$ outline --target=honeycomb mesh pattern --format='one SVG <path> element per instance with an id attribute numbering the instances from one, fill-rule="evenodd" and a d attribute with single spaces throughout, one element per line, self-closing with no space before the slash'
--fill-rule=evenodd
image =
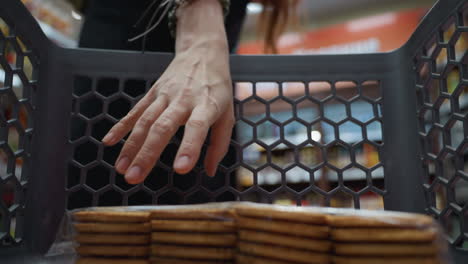
<path id="1" fill-rule="evenodd" d="M 458 248 L 468 249 L 468 139 L 468 70 L 467 66 L 468 56 L 466 49 L 468 42 L 468 3 L 454 12 L 434 33 L 424 44 L 422 49 L 418 50 L 414 58 L 414 64 L 416 76 L 416 86 L 418 110 L 417 114 L 420 140 L 422 151 L 422 162 L 424 170 L 424 187 L 428 204 L 427 209 L 428 213 L 439 219 L 446 230 L 450 243 Z"/>
<path id="2" fill-rule="evenodd" d="M 151 86 L 154 80 L 138 80 L 76 75 L 74 80 L 73 109 L 71 120 L 70 142 L 73 152 L 69 165 L 66 187 L 68 194 L 68 209 L 87 206 L 147 204 L 173 204 L 231 200 L 246 200 L 271 203 L 286 198 L 294 201 L 298 204 L 333 205 L 335 197 L 346 201 L 345 207 L 362 208 L 362 197 L 371 194 L 377 195 L 382 201 L 385 194 L 383 165 L 380 159 L 383 150 L 382 135 L 382 104 L 381 83 L 377 80 L 331 80 L 323 81 L 299 80 L 295 82 L 234 82 L 237 127 L 230 150 L 214 178 L 207 177 L 200 162 L 189 175 L 177 175 L 171 168 L 174 155 L 181 138 L 181 130 L 172 140 L 150 177 L 142 184 L 135 186 L 126 184 L 123 176 L 116 173 L 113 166 L 124 141 L 113 147 L 105 147 L 100 141 L 109 128 L 127 113 Z M 364 155 L 370 151 L 377 154 L 370 158 Z M 278 155 L 285 155 L 286 159 L 277 159 Z"/>
<path id="3" fill-rule="evenodd" d="M 25 40 L 16 35 L 14 25 L 0 18 L 0 128 L 0 246 L 12 246 L 21 243 L 23 235 L 22 229 L 25 211 L 26 190 L 31 170 L 31 143 L 33 132 L 33 114 L 35 107 L 34 95 L 36 87 L 38 59 Z"/>

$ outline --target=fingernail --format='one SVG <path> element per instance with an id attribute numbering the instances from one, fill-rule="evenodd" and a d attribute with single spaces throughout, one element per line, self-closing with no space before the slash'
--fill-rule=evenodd
<path id="1" fill-rule="evenodd" d="M 180 156 L 176 161 L 174 165 L 174 169 L 184 169 L 190 165 L 190 158 L 188 156 L 184 155 L 182 156 Z"/>
<path id="2" fill-rule="evenodd" d="M 123 157 L 117 162 L 116 167 L 117 171 L 121 172 L 125 172 L 128 168 L 129 164 L 130 166 L 130 161 L 127 157 Z"/>
<path id="3" fill-rule="evenodd" d="M 134 166 L 129 170 L 125 176 L 126 181 L 130 183 L 134 183 L 138 181 L 140 179 L 141 175 L 141 171 L 140 167 L 136 166 Z"/>
<path id="4" fill-rule="evenodd" d="M 102 142 L 106 143 L 110 143 L 114 141 L 115 137 L 114 139 L 114 134 L 111 132 L 107 134 L 102 140 Z"/>

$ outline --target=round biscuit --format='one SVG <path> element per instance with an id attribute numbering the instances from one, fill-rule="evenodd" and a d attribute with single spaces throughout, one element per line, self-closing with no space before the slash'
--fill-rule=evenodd
<path id="1" fill-rule="evenodd" d="M 168 209 L 163 208 L 159 209 L 152 210 L 150 218 L 154 220 L 208 220 L 218 220 L 222 221 L 231 220 L 234 218 L 234 210 L 225 208 L 190 208 Z"/>
<path id="2" fill-rule="evenodd" d="M 236 214 L 243 216 L 250 217 L 265 219 L 270 220 L 280 220 L 303 223 L 312 224 L 325 224 L 327 220 L 326 218 L 326 214 L 317 209 L 311 208 L 306 208 L 290 206 L 269 205 L 265 204 L 258 204 L 252 205 L 248 203 L 243 203 L 238 205 L 234 206 Z"/>

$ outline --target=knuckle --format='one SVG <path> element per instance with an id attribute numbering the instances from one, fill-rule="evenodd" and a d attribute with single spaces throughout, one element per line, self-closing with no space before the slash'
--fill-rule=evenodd
<path id="1" fill-rule="evenodd" d="M 141 127 L 146 128 L 152 125 L 153 121 L 153 119 L 147 115 L 143 115 L 138 121 L 137 126 Z"/>
<path id="2" fill-rule="evenodd" d="M 125 146 L 123 151 L 128 151 L 135 152 L 139 147 L 139 146 L 135 140 L 131 139 L 130 139 L 125 142 Z"/>
<path id="3" fill-rule="evenodd" d="M 197 119 L 192 119 L 187 122 L 187 126 L 192 128 L 199 129 L 206 128 L 208 126 L 206 121 Z"/>
<path id="4" fill-rule="evenodd" d="M 165 117 L 161 117 L 160 120 L 159 120 L 153 124 L 154 127 L 154 131 L 159 134 L 168 134 L 175 130 L 176 124 L 169 118 Z"/>

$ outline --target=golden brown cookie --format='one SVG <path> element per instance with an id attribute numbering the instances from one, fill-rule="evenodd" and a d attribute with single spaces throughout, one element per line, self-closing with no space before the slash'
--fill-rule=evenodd
<path id="1" fill-rule="evenodd" d="M 151 245 L 151 252 L 152 256 L 161 257 L 178 258 L 187 259 L 202 260 L 227 260 L 235 258 L 235 248 L 223 248 L 203 246 L 179 246 L 173 245 L 155 244 Z"/>
<path id="2" fill-rule="evenodd" d="M 370 258 L 362 257 L 333 257 L 333 263 L 338 264 L 375 264 L 379 263 L 390 264 L 441 264 L 440 260 L 434 257 L 374 257 Z"/>
<path id="3" fill-rule="evenodd" d="M 334 243 L 333 245 L 334 251 L 336 255 L 353 256 L 421 256 L 432 256 L 436 254 L 438 250 L 435 244 L 429 243 L 408 243 L 404 244 L 384 243 Z"/>
<path id="4" fill-rule="evenodd" d="M 207 233 L 216 232 L 224 232 L 228 233 L 231 232 L 235 232 L 236 228 L 236 223 L 229 221 L 208 221 L 196 220 L 192 221 L 188 220 L 151 220 L 151 226 L 153 231 L 165 231 L 200 232 L 209 232 Z"/>
<path id="5" fill-rule="evenodd" d="M 189 259 L 173 258 L 155 257 L 151 257 L 150 259 L 150 263 L 153 264 L 224 264 L 233 263 L 233 261 L 229 260 L 197 260 Z"/>
<path id="6" fill-rule="evenodd" d="M 303 223 L 312 224 L 325 224 L 327 220 L 325 213 L 320 211 L 320 209 L 299 207 L 289 206 L 285 206 L 262 204 L 257 204 L 243 203 L 234 206 L 236 214 L 242 216 L 265 219 L 280 220 Z"/>
<path id="7" fill-rule="evenodd" d="M 306 250 L 303 250 L 286 247 L 267 245 L 242 241 L 239 241 L 238 246 L 239 251 L 244 254 L 254 256 L 261 257 L 265 257 L 278 260 L 289 261 L 293 261 L 301 263 L 329 263 L 330 259 L 330 254 L 324 253 L 319 253 Z"/>
<path id="8" fill-rule="evenodd" d="M 343 214 L 333 215 L 328 215 L 327 220 L 330 226 L 339 227 L 405 227 L 424 228 L 428 226 L 434 225 L 434 219 L 430 217 L 425 215 L 404 213 L 383 212 L 356 211 L 352 214 L 348 215 Z"/>
<path id="9" fill-rule="evenodd" d="M 150 240 L 150 234 L 108 234 L 94 233 L 96 234 L 90 233 L 81 233 L 75 236 L 75 241 L 81 244 L 95 244 L 118 245 L 134 245 L 149 244 Z"/>
<path id="10" fill-rule="evenodd" d="M 268 244 L 288 247 L 300 249 L 305 249 L 313 251 L 323 252 L 327 252 L 331 250 L 332 245 L 331 241 L 325 240 L 319 240 L 301 237 L 274 233 L 268 232 L 264 232 L 249 230 L 239 230 L 239 240 L 254 242 L 261 244 Z"/>
<path id="11" fill-rule="evenodd" d="M 88 256 L 119 257 L 144 257 L 149 256 L 150 246 L 130 246 L 112 245 L 108 246 L 98 245 L 81 245 L 77 247 L 77 251 L 80 256 Z"/>
<path id="12" fill-rule="evenodd" d="M 113 223 L 109 224 L 103 223 L 75 223 L 74 226 L 76 231 L 84 233 L 117 233 L 121 234 L 126 233 L 148 233 L 151 231 L 151 227 L 150 223 Z"/>
<path id="13" fill-rule="evenodd" d="M 76 262 L 76 264 L 148 264 L 151 262 L 146 259 L 132 259 L 104 258 L 79 258 Z"/>
<path id="14" fill-rule="evenodd" d="M 216 233 L 192 233 L 170 232 L 153 232 L 151 235 L 151 241 L 158 243 L 180 244 L 193 245 L 201 245 L 227 247 L 231 246 L 235 246 L 237 240 L 237 236 L 233 233 L 220 234 Z"/>
<path id="15" fill-rule="evenodd" d="M 335 228 L 330 230 L 332 240 L 339 241 L 369 242 L 430 242 L 435 240 L 437 236 L 437 228 L 428 228 L 423 230 L 418 229 L 398 228 Z"/>
<path id="16" fill-rule="evenodd" d="M 266 231 L 285 234 L 295 236 L 299 236 L 317 238 L 327 238 L 329 235 L 329 227 L 325 225 L 315 225 L 284 221 L 274 220 L 265 220 L 256 218 L 244 217 L 237 217 L 237 223 L 240 228 L 261 231 Z"/>
<path id="17" fill-rule="evenodd" d="M 151 219 L 156 220 L 204 220 L 209 220 L 232 221 L 234 217 L 234 210 L 226 208 L 201 208 L 195 207 L 191 208 L 185 207 L 187 208 L 180 208 L 176 209 L 172 208 L 164 209 L 166 208 L 156 209 L 151 211 Z"/>
<path id="18" fill-rule="evenodd" d="M 73 217 L 75 221 L 82 222 L 93 222 L 116 223 L 136 223 L 147 222 L 150 216 L 150 212 L 140 211 L 127 211 L 129 212 L 121 211 L 103 211 L 96 210 L 98 211 L 81 211 L 73 213 Z"/>

